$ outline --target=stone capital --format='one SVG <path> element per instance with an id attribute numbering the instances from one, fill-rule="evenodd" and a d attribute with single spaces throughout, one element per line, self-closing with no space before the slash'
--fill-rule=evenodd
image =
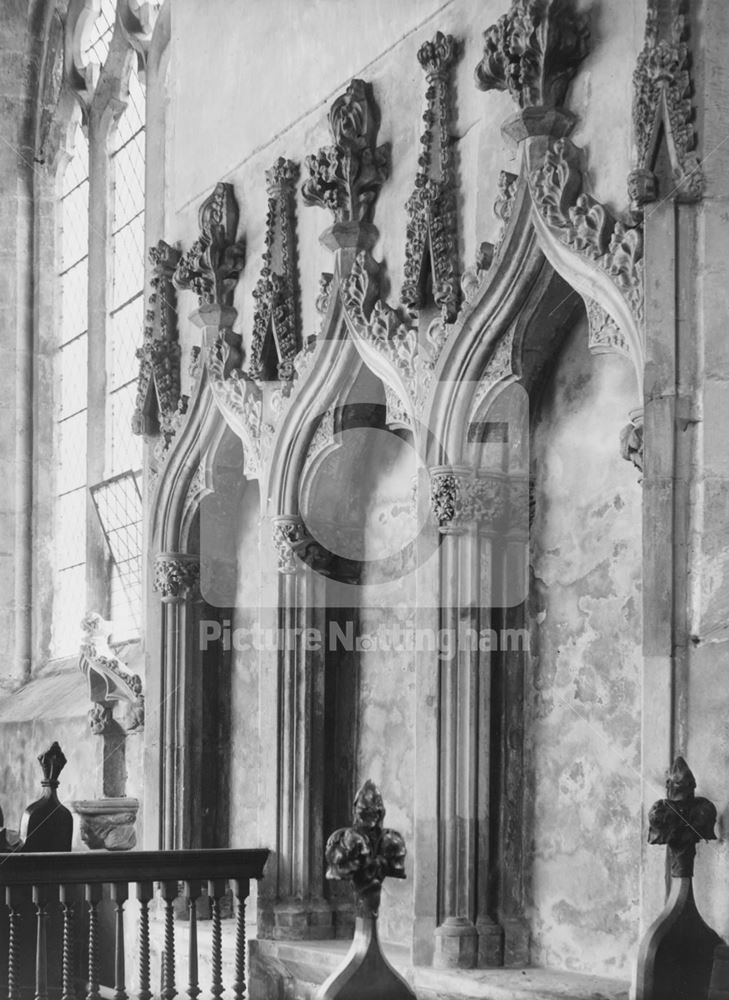
<path id="1" fill-rule="evenodd" d="M 155 559 L 153 589 L 160 593 L 163 602 L 181 601 L 189 597 L 199 581 L 200 573 L 200 563 L 197 557 L 175 553 L 160 553 Z"/>

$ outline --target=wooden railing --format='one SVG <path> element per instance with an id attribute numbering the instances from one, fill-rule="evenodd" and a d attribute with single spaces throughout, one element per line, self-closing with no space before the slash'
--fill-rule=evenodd
<path id="1" fill-rule="evenodd" d="M 193 1000 L 203 994 L 218 998 L 224 992 L 221 906 L 231 886 L 234 922 L 233 981 L 228 984 L 231 996 L 239 1000 L 245 996 L 245 906 L 251 879 L 260 879 L 269 852 L 265 850 L 192 850 L 186 851 L 97 852 L 21 854 L 0 854 L 0 887 L 4 887 L 7 910 L 7 989 L 0 992 L 10 1000 L 49 1000 L 58 996 L 62 1000 L 99 1000 L 106 995 L 117 1000 L 186 997 Z M 150 977 L 150 906 L 157 888 L 161 901 L 164 927 L 161 990 L 155 989 Z M 210 989 L 199 984 L 198 907 L 207 889 L 210 925 Z M 187 985 L 175 983 L 175 927 L 183 899 L 186 911 Z M 137 901 L 136 948 L 125 942 L 125 906 L 130 897 L 130 883 Z M 112 901 L 113 940 L 103 940 L 99 908 L 102 898 Z M 113 952 L 113 984 L 100 982 L 99 968 L 102 955 L 108 960 Z M 127 980 L 126 961 L 132 951 L 137 971 L 134 994 Z"/>

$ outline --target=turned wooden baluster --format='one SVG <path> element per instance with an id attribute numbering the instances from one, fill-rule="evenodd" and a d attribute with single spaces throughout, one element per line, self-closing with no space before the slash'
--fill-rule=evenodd
<path id="1" fill-rule="evenodd" d="M 62 989 L 61 1000 L 76 1000 L 73 982 L 74 967 L 73 958 L 73 928 L 74 906 L 76 898 L 77 886 L 61 885 L 59 889 L 59 898 L 63 911 L 62 976 Z"/>
<path id="2" fill-rule="evenodd" d="M 211 993 L 214 998 L 220 997 L 224 990 L 222 982 L 222 948 L 220 902 L 226 890 L 226 881 L 222 879 L 208 880 L 208 893 L 211 900 L 212 930 L 211 936 L 212 940 L 212 978 Z"/>
<path id="3" fill-rule="evenodd" d="M 88 989 L 85 1000 L 100 1000 L 98 962 L 99 964 L 98 915 L 97 908 L 102 896 L 102 885 L 97 883 L 86 883 L 85 888 L 85 897 L 88 907 Z"/>
<path id="4" fill-rule="evenodd" d="M 245 972 L 246 959 L 245 902 L 249 892 L 249 879 L 231 879 L 230 883 L 235 899 L 235 950 L 234 954 L 235 970 L 235 979 L 232 985 L 233 993 L 235 1000 L 242 1000 L 246 993 Z"/>
<path id="5" fill-rule="evenodd" d="M 47 923 L 48 885 L 33 885 L 33 899 L 36 909 L 36 921 L 37 925 L 36 944 L 35 980 L 35 1000 L 47 1000 L 48 996 L 47 967 Z"/>
<path id="6" fill-rule="evenodd" d="M 153 994 L 150 988 L 150 951 L 149 928 L 149 914 L 148 909 L 149 903 L 153 897 L 153 883 L 148 881 L 137 882 L 136 894 L 140 905 L 139 940 L 138 944 L 139 950 L 139 979 L 138 1000 L 151 1000 Z"/>
<path id="7" fill-rule="evenodd" d="M 190 1000 L 195 1000 L 201 992 L 199 985 L 197 932 L 197 901 L 201 894 L 201 880 L 191 880 L 185 882 L 185 889 L 189 914 L 188 976 L 188 989 L 187 994 Z"/>
<path id="8" fill-rule="evenodd" d="M 128 1000 L 125 981 L 125 959 L 123 907 L 128 898 L 128 883 L 112 883 L 111 888 L 111 898 L 115 905 L 115 975 L 114 1000 Z"/>
<path id="9" fill-rule="evenodd" d="M 160 883 L 162 897 L 165 903 L 164 957 L 163 962 L 162 979 L 163 985 L 161 996 L 164 1000 L 173 1000 L 177 993 L 175 985 L 174 921 L 173 903 L 178 894 L 178 880 L 166 880 Z"/>
<path id="10" fill-rule="evenodd" d="M 20 921 L 20 905 L 22 901 L 22 890 L 16 886 L 7 886 L 6 891 L 6 905 L 9 911 L 8 969 L 8 1000 L 20 1000 L 21 992 L 18 966 L 20 951 L 19 929 Z"/>

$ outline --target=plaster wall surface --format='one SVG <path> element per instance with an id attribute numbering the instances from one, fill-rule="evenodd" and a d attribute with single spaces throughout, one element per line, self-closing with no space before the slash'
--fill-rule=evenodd
<path id="1" fill-rule="evenodd" d="M 413 450 L 395 435 L 379 433 L 380 447 L 373 449 L 362 482 L 371 484 L 364 517 L 365 558 L 382 567 L 365 572 L 360 619 L 360 635 L 364 646 L 359 659 L 360 682 L 357 763 L 357 785 L 371 777 L 381 790 L 387 812 L 384 825 L 400 832 L 409 847 L 413 841 L 415 690 L 417 655 L 398 636 L 398 628 L 405 634 L 414 627 L 415 593 L 411 574 L 412 558 L 403 553 L 406 541 L 414 535 L 415 522 L 411 483 L 416 469 Z M 413 856 L 406 859 L 406 881 L 387 879 L 384 884 L 379 931 L 384 939 L 408 945 L 412 932 L 413 883 Z"/>
<path id="2" fill-rule="evenodd" d="M 267 793 L 261 786 L 261 774 L 258 705 L 259 673 L 261 666 L 261 653 L 254 646 L 253 631 L 259 620 L 260 590 L 260 565 L 258 539 L 259 525 L 259 506 L 257 485 L 252 483 L 245 488 L 240 509 L 240 520 L 237 539 L 239 573 L 235 608 L 232 618 L 232 627 L 241 637 L 241 648 L 232 652 L 230 757 L 231 763 L 231 794 L 229 824 L 229 843 L 231 847 L 259 846 L 260 839 L 257 827 L 257 814 L 260 796 Z"/>
<path id="3" fill-rule="evenodd" d="M 532 852 L 532 960 L 536 964 L 628 979 L 638 944 L 638 908 L 641 837 L 640 717 L 641 713 L 641 496 L 637 470 L 619 456 L 619 431 L 635 401 L 633 376 L 628 364 L 611 355 L 589 357 L 584 322 L 570 334 L 540 408 L 533 437 L 533 460 L 536 473 L 536 511 L 532 537 L 532 655 L 527 691 L 527 720 Z"/>

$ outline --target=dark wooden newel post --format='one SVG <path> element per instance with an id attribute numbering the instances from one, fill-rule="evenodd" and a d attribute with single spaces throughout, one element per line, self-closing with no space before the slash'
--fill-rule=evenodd
<path id="1" fill-rule="evenodd" d="M 326 844 L 327 878 L 352 880 L 356 909 L 355 931 L 351 947 L 343 965 L 323 983 L 316 1000 L 414 1000 L 415 996 L 405 981 L 390 965 L 381 953 L 377 932 L 377 922 L 382 886 L 385 877 L 405 878 L 404 865 L 406 850 L 402 836 L 395 831 L 381 827 L 386 812 L 381 795 L 374 783 L 368 779 L 355 797 L 353 826 L 335 831 Z"/>
<path id="2" fill-rule="evenodd" d="M 677 757 L 667 778 L 667 796 L 653 804 L 649 813 L 649 843 L 667 845 L 671 870 L 671 885 L 665 908 L 646 933 L 639 951 L 636 985 L 636 1000 L 707 1000 L 714 950 L 722 941 L 718 934 L 703 921 L 695 905 L 692 882 L 697 841 L 715 839 L 714 826 L 717 816 L 716 807 L 708 799 L 695 796 L 696 781 L 684 758 Z"/>

